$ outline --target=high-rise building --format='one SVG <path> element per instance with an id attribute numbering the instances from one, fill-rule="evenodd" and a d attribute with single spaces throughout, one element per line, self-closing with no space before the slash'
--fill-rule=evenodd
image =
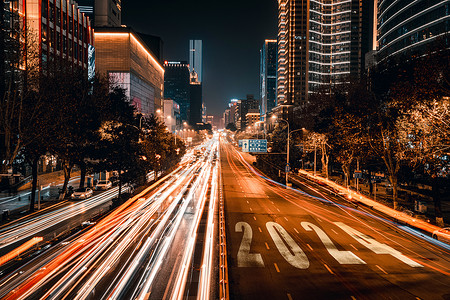
<path id="1" fill-rule="evenodd" d="M 174 133 L 181 127 L 180 108 L 179 104 L 174 101 L 175 100 L 169 99 L 165 99 L 163 100 L 164 104 L 164 122 L 169 130 L 170 132 Z"/>
<path id="2" fill-rule="evenodd" d="M 245 130 L 247 125 L 247 120 L 246 116 L 249 111 L 250 111 L 254 112 L 259 111 L 259 100 L 254 98 L 254 95 L 248 94 L 245 99 L 238 100 L 237 104 L 236 115 L 236 127 L 241 130 Z"/>
<path id="3" fill-rule="evenodd" d="M 81 12 L 90 17 L 93 22 L 92 26 L 99 27 L 121 27 L 121 0 L 76 0 L 79 6 Z"/>
<path id="4" fill-rule="evenodd" d="M 95 6 L 95 0 L 76 0 L 77 4 L 78 2 L 78 7 L 80 11 L 90 18 L 91 22 L 92 22 L 91 25 L 94 26 L 96 24 L 94 23 L 95 17 L 95 12 L 94 14 Z"/>
<path id="5" fill-rule="evenodd" d="M 194 70 L 197 74 L 198 76 L 198 80 L 201 84 L 203 81 L 203 71 L 202 50 L 202 40 L 190 40 L 189 45 L 189 70 L 191 74 Z"/>
<path id="6" fill-rule="evenodd" d="M 311 1 L 303 0 L 279 0 L 278 19 L 278 77 L 277 112 L 288 118 L 291 114 L 291 106 L 299 106 L 306 102 L 310 94 L 328 86 L 345 82 L 352 76 L 359 76 L 361 71 L 361 61 L 362 0 L 336 0 L 332 1 L 326 0 Z"/>
<path id="7" fill-rule="evenodd" d="M 198 80 L 198 76 L 195 71 L 192 71 L 190 77 L 190 99 L 189 122 L 190 125 L 195 126 L 200 123 L 203 123 L 203 111 L 202 88 L 202 83 Z"/>
<path id="8" fill-rule="evenodd" d="M 127 95 L 138 111 L 144 115 L 154 114 L 158 109 L 162 109 L 163 103 L 162 104 L 164 84 L 164 69 L 151 52 L 143 40 L 130 27 L 98 27 L 95 31 L 96 59 L 96 66 L 100 74 L 108 76 L 113 84 L 123 87 L 127 91 Z"/>
<path id="9" fill-rule="evenodd" d="M 416 1 L 396 0 L 379 0 L 377 8 L 378 28 L 378 42 L 377 61 L 380 62 L 389 59 L 399 59 L 404 56 L 410 56 L 415 53 L 424 53 L 429 45 L 438 38 L 450 32 L 450 1 L 446 0 L 434 0 L 430 1 L 420 0 Z"/>
<path id="10" fill-rule="evenodd" d="M 170 62 L 166 61 L 164 64 L 165 71 L 164 80 L 164 98 L 173 100 L 177 102 L 180 106 L 180 116 L 182 121 L 189 122 L 190 98 L 190 78 L 189 67 L 188 63 L 184 61 L 178 62 Z"/>
<path id="11" fill-rule="evenodd" d="M 261 120 L 265 119 L 267 112 L 269 112 L 276 106 L 277 74 L 277 40 L 265 40 L 264 44 L 260 52 L 260 98 L 261 96 L 260 110 Z"/>

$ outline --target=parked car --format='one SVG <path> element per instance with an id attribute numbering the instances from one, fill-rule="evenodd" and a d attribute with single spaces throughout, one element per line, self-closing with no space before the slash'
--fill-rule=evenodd
<path id="1" fill-rule="evenodd" d="M 106 190 L 112 187 L 112 182 L 108 180 L 99 180 L 97 184 L 95 188 L 97 189 L 95 190 Z"/>
<path id="2" fill-rule="evenodd" d="M 92 196 L 93 194 L 93 190 L 89 188 L 85 187 L 86 188 L 79 188 L 74 191 L 71 196 L 72 199 L 86 199 Z"/>

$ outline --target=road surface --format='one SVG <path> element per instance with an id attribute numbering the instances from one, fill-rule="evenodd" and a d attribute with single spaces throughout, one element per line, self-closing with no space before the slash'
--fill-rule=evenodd
<path id="1" fill-rule="evenodd" d="M 302 187 L 306 192 L 313 193 L 315 197 L 273 183 L 255 174 L 233 146 L 221 139 L 221 159 L 225 208 L 230 294 L 232 299 L 437 299 L 450 299 L 450 252 L 403 230 L 394 223 L 364 211 L 341 205 L 321 199 L 322 192 L 313 186 L 308 192 L 308 186 Z"/>

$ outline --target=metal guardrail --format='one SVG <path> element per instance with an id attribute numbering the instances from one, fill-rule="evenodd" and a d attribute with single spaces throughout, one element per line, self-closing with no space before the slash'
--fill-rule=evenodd
<path id="1" fill-rule="evenodd" d="M 220 264 L 219 273 L 219 278 L 220 282 L 219 285 L 220 289 L 219 294 L 219 298 L 222 300 L 229 300 L 229 286 L 228 275 L 227 254 L 225 225 L 224 204 L 222 176 L 221 168 L 219 162 L 219 195 L 220 199 L 219 206 L 219 239 L 220 251 L 219 266 Z"/>

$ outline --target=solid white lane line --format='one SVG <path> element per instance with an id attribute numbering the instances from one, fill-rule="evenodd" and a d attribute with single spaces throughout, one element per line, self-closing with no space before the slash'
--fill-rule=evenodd
<path id="1" fill-rule="evenodd" d="M 280 273 L 280 271 L 276 263 L 274 263 L 275 268 L 278 273 Z"/>
<path id="2" fill-rule="evenodd" d="M 377 265 L 375 265 L 378 269 L 387 275 L 388 273 L 379 266 Z"/>
<path id="3" fill-rule="evenodd" d="M 265 242 L 265 245 L 268 250 L 270 250 L 269 245 L 268 246 L 267 242 Z"/>

